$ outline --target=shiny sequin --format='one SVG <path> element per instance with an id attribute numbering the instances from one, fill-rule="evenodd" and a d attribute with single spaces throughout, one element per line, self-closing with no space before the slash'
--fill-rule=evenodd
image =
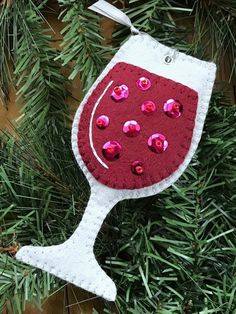
<path id="1" fill-rule="evenodd" d="M 173 99 L 170 99 L 165 102 L 163 109 L 165 113 L 168 117 L 173 118 L 175 119 L 180 117 L 182 113 L 183 109 L 183 107 L 181 103 Z"/>
<path id="2" fill-rule="evenodd" d="M 144 91 L 147 90 L 151 87 L 151 82 L 148 78 L 144 77 L 142 77 L 137 81 L 137 85 L 140 89 Z"/>
<path id="3" fill-rule="evenodd" d="M 168 142 L 163 134 L 157 133 L 149 137 L 148 142 L 148 146 L 150 150 L 156 153 L 160 153 L 164 152 L 167 148 L 168 146 Z"/>
<path id="4" fill-rule="evenodd" d="M 145 101 L 141 106 L 141 110 L 144 114 L 149 115 L 150 115 L 154 112 L 156 111 L 156 107 L 155 103 L 154 103 L 151 101 Z"/>
<path id="5" fill-rule="evenodd" d="M 141 128 L 137 121 L 133 120 L 129 120 L 131 121 L 126 121 L 123 126 L 123 131 L 126 135 L 130 137 L 134 137 L 138 135 L 140 132 Z"/>
<path id="6" fill-rule="evenodd" d="M 99 129 L 105 129 L 109 124 L 109 119 L 106 115 L 102 115 L 98 117 L 96 121 L 96 124 Z"/>
<path id="7" fill-rule="evenodd" d="M 107 142 L 103 145 L 102 150 L 103 155 L 107 160 L 111 161 L 115 161 L 115 160 L 119 159 L 121 150 L 122 148 L 120 144 L 116 141 L 112 140 Z"/>
<path id="8" fill-rule="evenodd" d="M 118 85 L 114 87 L 112 92 L 111 96 L 113 100 L 118 101 L 128 98 L 129 94 L 129 88 L 124 84 L 120 85 Z"/>
<path id="9" fill-rule="evenodd" d="M 131 170 L 134 174 L 138 175 L 142 175 L 144 172 L 143 162 L 139 161 L 134 161 L 131 165 Z"/>

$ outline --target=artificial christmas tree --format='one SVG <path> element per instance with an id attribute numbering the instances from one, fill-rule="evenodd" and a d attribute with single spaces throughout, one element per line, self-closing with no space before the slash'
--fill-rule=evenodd
<path id="1" fill-rule="evenodd" d="M 70 236 L 79 221 L 89 194 L 83 175 L 79 172 L 70 147 L 70 126 L 67 119 L 69 117 L 65 99 L 68 82 L 60 73 L 60 61 L 65 65 L 72 60 L 76 61 L 73 76 L 81 72 L 85 90 L 92 85 L 113 49 L 102 47 L 99 34 L 99 20 L 97 16 L 85 10 L 87 3 L 82 4 L 60 1 L 63 7 L 62 17 L 69 22 L 64 29 L 64 46 L 60 54 L 49 46 L 51 39 L 43 31 L 40 18 L 46 7 L 33 1 L 25 1 L 20 5 L 14 0 L 10 5 L 3 5 L 1 12 L 1 25 L 9 36 L 7 41 L 3 37 L 1 43 L 8 44 L 14 59 L 14 78 L 23 110 L 23 115 L 19 121 L 18 134 L 16 141 L 6 134 L 2 136 L 1 167 L 1 248 L 5 253 L 1 255 L 1 306 L 9 299 L 12 312 L 20 313 L 26 301 L 36 302 L 64 284 L 53 277 L 17 262 L 13 256 L 21 244 L 45 245 L 58 244 Z M 117 309 L 124 313 L 200 313 L 232 313 L 235 309 L 234 255 L 235 247 L 235 200 L 233 196 L 235 169 L 234 165 L 235 151 L 235 110 L 221 94 L 215 92 L 210 108 L 204 135 L 196 155 L 184 175 L 175 185 L 156 197 L 135 201 L 129 201 L 118 204 L 106 221 L 95 247 L 96 256 L 118 285 Z M 186 5 L 152 1 L 135 1 L 135 7 L 131 2 L 129 14 L 135 25 L 148 32 L 162 42 L 202 57 L 205 42 L 198 42 L 196 47 L 187 45 L 183 39 L 183 30 L 175 26 L 171 14 L 180 11 L 191 11 L 191 2 Z M 219 5 L 220 14 L 231 17 L 223 24 L 233 30 L 233 7 L 226 10 Z M 117 46 L 126 36 L 126 30 L 122 27 L 113 35 Z M 8 74 L 7 53 L 1 60 L 1 73 Z M 217 6 L 217 2 L 212 2 L 208 11 Z M 6 91 L 6 81 L 2 81 L 2 90 Z M 108 303 L 106 312 L 113 311 Z M 230 50 L 230 37 L 227 37 Z"/>

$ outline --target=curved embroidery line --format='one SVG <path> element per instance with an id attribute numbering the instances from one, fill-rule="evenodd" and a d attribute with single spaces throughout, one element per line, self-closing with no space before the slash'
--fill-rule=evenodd
<path id="1" fill-rule="evenodd" d="M 96 102 L 92 112 L 91 114 L 89 130 L 89 135 L 90 145 L 92 149 L 92 151 L 95 157 L 101 165 L 107 169 L 109 169 L 109 168 L 101 159 L 98 155 L 95 149 L 93 144 L 92 133 L 92 124 L 94 116 L 96 109 L 100 103 L 103 97 L 111 85 L 112 85 L 113 81 L 113 80 L 109 82 L 105 89 Z"/>

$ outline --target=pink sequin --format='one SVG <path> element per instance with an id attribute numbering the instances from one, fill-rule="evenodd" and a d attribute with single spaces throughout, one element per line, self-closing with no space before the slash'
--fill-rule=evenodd
<path id="1" fill-rule="evenodd" d="M 120 144 L 116 141 L 112 140 L 107 142 L 103 145 L 102 150 L 103 155 L 107 160 L 112 161 L 119 159 L 121 150 L 122 148 Z"/>
<path id="2" fill-rule="evenodd" d="M 123 131 L 126 135 L 130 137 L 134 137 L 138 135 L 141 129 L 141 128 L 137 121 L 133 120 L 129 120 L 131 121 L 126 121 L 123 126 Z"/>
<path id="3" fill-rule="evenodd" d="M 151 101 L 145 101 L 141 106 L 141 111 L 145 114 L 149 115 L 156 111 L 156 107 L 155 103 L 154 103 Z"/>
<path id="4" fill-rule="evenodd" d="M 131 170 L 134 174 L 139 175 L 143 174 L 144 171 L 143 162 L 139 161 L 134 161 L 131 165 Z"/>
<path id="5" fill-rule="evenodd" d="M 150 150 L 156 153 L 160 153 L 164 152 L 167 148 L 168 146 L 168 142 L 163 134 L 156 133 L 149 137 L 148 142 L 148 146 Z"/>
<path id="6" fill-rule="evenodd" d="M 111 96 L 113 100 L 118 101 L 128 98 L 129 94 L 129 88 L 124 84 L 123 84 L 118 86 L 118 85 L 114 87 L 112 92 Z"/>
<path id="7" fill-rule="evenodd" d="M 175 118 L 179 118 L 181 116 L 183 109 L 183 107 L 181 103 L 173 99 L 170 99 L 166 101 L 163 108 L 165 113 L 168 117 Z"/>
<path id="8" fill-rule="evenodd" d="M 137 82 L 137 86 L 142 90 L 144 91 L 149 89 L 151 86 L 151 82 L 148 78 L 144 77 L 141 77 Z"/>
<path id="9" fill-rule="evenodd" d="M 109 119 L 106 115 L 102 115 L 98 117 L 96 121 L 96 124 L 99 129 L 105 129 L 109 124 Z"/>

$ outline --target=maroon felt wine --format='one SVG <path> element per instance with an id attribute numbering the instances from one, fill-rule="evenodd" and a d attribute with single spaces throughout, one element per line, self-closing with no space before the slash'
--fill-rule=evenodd
<path id="1" fill-rule="evenodd" d="M 137 189 L 155 184 L 169 176 L 176 170 L 183 161 L 190 147 L 195 122 L 195 118 L 198 100 L 198 93 L 188 87 L 176 82 L 154 74 L 135 66 L 121 62 L 115 65 L 98 85 L 86 102 L 81 115 L 78 132 L 78 147 L 83 160 L 89 170 L 98 181 L 110 187 L 117 189 Z"/>

